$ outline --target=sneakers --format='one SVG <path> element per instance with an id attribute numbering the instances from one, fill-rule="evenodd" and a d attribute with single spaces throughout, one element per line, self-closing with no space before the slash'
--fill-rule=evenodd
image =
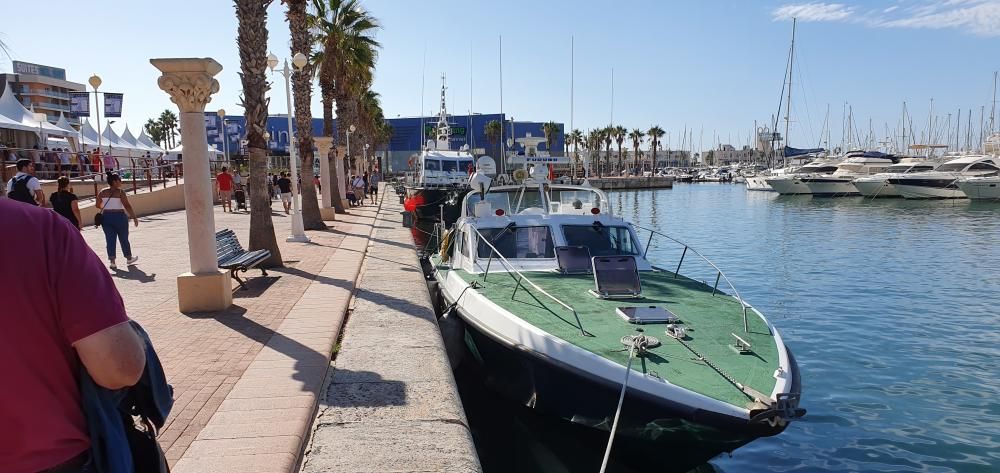
<path id="1" fill-rule="evenodd" d="M 137 255 L 127 259 L 127 265 L 133 265 L 138 261 L 139 257 Z"/>
<path id="2" fill-rule="evenodd" d="M 114 270 L 117 269 L 116 263 L 115 260 L 110 260 L 109 265 L 110 269 Z"/>

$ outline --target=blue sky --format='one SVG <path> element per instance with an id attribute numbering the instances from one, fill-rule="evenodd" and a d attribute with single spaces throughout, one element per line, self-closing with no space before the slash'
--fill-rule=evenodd
<path id="1" fill-rule="evenodd" d="M 701 135 L 705 149 L 715 141 L 745 144 L 756 119 L 761 125 L 776 114 L 791 32 L 790 16 L 799 17 L 790 145 L 806 147 L 818 144 L 829 104 L 832 142 L 840 143 L 844 103 L 852 105 L 857 131 L 867 135 L 869 119 L 879 137 L 898 124 L 903 101 L 907 101 L 916 134 L 926 130 L 931 98 L 940 134 L 950 112 L 953 130 L 960 107 L 965 130 L 968 110 L 972 107 L 974 127 L 978 127 L 980 106 L 989 114 L 994 70 L 1000 69 L 1000 0 L 895 0 L 839 3 L 766 1 L 698 2 L 628 1 L 612 3 L 586 0 L 493 2 L 444 0 L 425 1 L 369 0 L 364 3 L 385 26 L 377 37 L 383 44 L 374 85 L 388 117 L 419 115 L 421 108 L 421 81 L 425 79 L 423 110 L 435 112 L 441 73 L 448 75 L 450 111 L 461 114 L 471 109 L 487 114 L 500 111 L 499 44 L 503 37 L 503 111 L 518 120 L 570 122 L 570 37 L 575 38 L 575 107 L 572 125 L 583 130 L 608 124 L 612 114 L 612 68 L 614 72 L 614 121 L 632 129 L 658 124 L 669 132 L 672 148 L 677 146 L 683 127 L 693 128 L 696 148 Z M 231 2 L 223 0 L 179 0 L 171 2 L 92 0 L 83 12 L 76 1 L 51 0 L 32 3 L 30 10 L 52 12 L 44 21 L 7 21 L 0 26 L 0 34 L 15 59 L 66 68 L 70 80 L 84 82 L 95 71 L 104 78 L 103 90 L 125 93 L 125 119 L 136 131 L 146 119 L 173 105 L 156 84 L 157 71 L 147 62 L 150 57 L 213 57 L 225 67 L 219 77 L 221 88 L 208 109 L 224 108 L 231 114 L 240 114 L 235 14 Z M 270 49 L 281 57 L 289 56 L 288 32 L 281 3 L 275 2 L 269 10 Z M 270 112 L 285 113 L 283 86 L 276 74 Z M 0 71 L 10 72 L 10 62 L 3 60 Z M 312 114 L 322 115 L 317 99 Z"/>

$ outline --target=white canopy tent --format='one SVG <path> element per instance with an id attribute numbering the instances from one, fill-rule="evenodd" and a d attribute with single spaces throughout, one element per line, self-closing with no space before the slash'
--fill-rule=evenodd
<path id="1" fill-rule="evenodd" d="M 137 142 L 137 140 L 126 125 L 125 129 L 120 137 L 120 141 L 124 144 L 129 147 L 130 155 L 134 157 L 144 156 L 148 152 L 152 155 L 152 151 L 146 148 Z"/>
<path id="2" fill-rule="evenodd" d="M 45 120 L 39 121 L 34 119 L 34 114 L 26 108 L 14 97 L 12 86 L 8 83 L 5 88 L 3 93 L 0 97 L 0 115 L 6 118 L 3 123 L 13 122 L 22 125 L 22 127 L 14 128 L 23 131 L 32 131 L 39 135 L 40 139 L 44 135 L 50 135 L 62 137 L 69 136 L 69 132 L 52 124 Z"/>
<path id="3" fill-rule="evenodd" d="M 151 151 L 155 153 L 159 153 L 161 154 L 165 152 L 163 148 L 155 144 L 143 129 L 137 139 L 137 142 Z"/>
<path id="4" fill-rule="evenodd" d="M 164 159 L 171 161 L 176 161 L 183 153 L 183 145 L 182 143 L 167 151 Z M 220 152 L 212 145 L 208 145 L 209 160 L 217 160 Z"/>
<path id="5" fill-rule="evenodd" d="M 95 129 L 90 124 L 88 120 L 85 120 L 81 126 L 79 131 L 81 144 L 95 149 L 98 145 L 98 135 Z M 102 146 L 107 150 L 106 149 L 106 145 Z"/>

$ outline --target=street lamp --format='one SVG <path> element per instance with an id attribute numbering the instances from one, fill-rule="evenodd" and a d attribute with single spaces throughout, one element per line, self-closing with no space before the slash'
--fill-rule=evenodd
<path id="1" fill-rule="evenodd" d="M 349 163 L 351 158 L 350 145 L 350 134 L 356 131 L 356 126 L 353 124 L 351 124 L 346 132 L 346 152 L 348 161 Z"/>
<path id="2" fill-rule="evenodd" d="M 367 153 L 368 148 L 369 150 L 369 143 L 365 143 L 364 145 L 363 158 L 363 167 L 364 167 L 363 171 L 367 171 L 369 167 Z M 363 174 L 363 172 L 359 172 L 359 174 Z"/>
<path id="3" fill-rule="evenodd" d="M 304 226 L 299 206 L 298 176 L 297 155 L 293 132 L 292 115 L 293 111 L 292 104 L 290 86 L 291 75 L 293 71 L 289 66 L 287 58 L 283 68 L 279 71 L 285 79 L 286 90 L 287 118 L 289 138 L 289 151 L 292 191 L 293 209 L 291 235 L 285 239 L 290 242 L 310 242 L 309 238 L 304 234 Z M 300 70 L 308 63 L 305 54 L 297 53 L 292 57 L 292 62 L 296 70 Z M 277 66 L 278 60 L 274 53 L 268 55 L 268 64 L 273 72 Z"/>
<path id="4" fill-rule="evenodd" d="M 222 129 L 223 149 L 225 160 L 227 161 L 229 160 L 228 151 L 228 139 L 226 131 L 225 116 L 226 113 L 224 109 L 219 109 L 216 114 L 219 116 Z"/>
<path id="5" fill-rule="evenodd" d="M 93 87 L 95 98 L 95 111 L 97 114 L 97 123 L 98 145 L 98 156 L 103 155 L 102 144 L 102 140 L 100 124 L 100 115 L 98 97 L 98 89 L 102 83 L 102 79 L 95 73 L 88 79 L 88 83 Z"/>

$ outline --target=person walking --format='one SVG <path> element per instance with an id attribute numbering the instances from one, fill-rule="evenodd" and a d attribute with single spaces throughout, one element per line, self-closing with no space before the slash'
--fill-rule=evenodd
<path id="1" fill-rule="evenodd" d="M 65 176 L 60 176 L 57 181 L 59 190 L 51 195 L 50 200 L 53 210 L 67 219 L 78 229 L 82 231 L 82 220 L 80 214 L 77 197 L 70 186 L 70 179 Z"/>
<path id="2" fill-rule="evenodd" d="M 66 149 L 57 148 L 59 164 L 59 174 L 62 175 L 70 176 L 72 172 L 72 167 L 70 154 L 66 152 Z"/>
<path id="3" fill-rule="evenodd" d="M 378 189 L 378 185 L 380 181 L 379 173 L 377 171 L 373 171 L 369 178 L 369 195 L 373 204 L 375 204 L 377 199 Z"/>
<path id="4" fill-rule="evenodd" d="M 5 296 L 0 318 L 0 376 L 4 381 L 4 388 L 0 390 L 0 472 L 48 472 L 77 473 L 94 471 L 90 454 L 91 441 L 82 403 L 80 384 L 81 372 L 86 373 L 101 387 L 113 390 L 131 387 L 141 379 L 146 362 L 144 342 L 131 326 L 122 298 L 111 277 L 78 231 L 53 212 L 0 199 L 0 221 L 18 230 L 5 234 L 5 244 L 0 246 L 0 281 L 4 281 Z"/>
<path id="5" fill-rule="evenodd" d="M 78 160 L 80 164 L 80 176 L 90 175 L 90 163 L 88 154 L 86 151 L 78 152 Z"/>
<path id="6" fill-rule="evenodd" d="M 103 155 L 102 161 L 105 175 L 110 185 L 110 178 L 112 174 L 115 174 L 115 170 L 120 169 L 118 160 L 113 156 L 110 151 Z"/>
<path id="7" fill-rule="evenodd" d="M 224 212 L 227 211 L 232 212 L 232 202 L 233 180 L 232 175 L 228 173 L 228 168 L 223 166 L 220 173 L 216 176 L 216 183 L 217 193 Z"/>
<path id="8" fill-rule="evenodd" d="M 121 190 L 122 180 L 118 174 L 112 173 L 108 178 L 109 187 L 100 191 L 97 197 L 96 204 L 102 215 L 102 221 L 101 225 L 105 233 L 109 267 L 116 270 L 116 241 L 120 242 L 123 254 L 127 261 L 127 265 L 133 265 L 139 258 L 133 255 L 128 236 L 129 232 L 128 219 L 132 219 L 136 228 L 139 223 L 124 191 Z"/>
<path id="9" fill-rule="evenodd" d="M 46 202 L 39 180 L 34 176 L 35 170 L 35 165 L 28 159 L 19 159 L 16 164 L 17 171 L 14 177 L 9 180 L 6 187 L 8 192 L 7 196 L 11 199 L 35 206 L 45 206 Z"/>
<path id="10" fill-rule="evenodd" d="M 285 213 L 289 215 L 292 204 L 292 199 L 291 180 L 287 177 L 288 173 L 282 172 L 280 177 L 277 181 L 277 185 L 279 189 L 280 198 L 284 208 Z"/>
<path id="11" fill-rule="evenodd" d="M 364 187 L 365 183 L 363 177 L 359 175 L 355 175 L 351 185 L 356 198 L 362 205 L 364 202 L 365 194 Z"/>

